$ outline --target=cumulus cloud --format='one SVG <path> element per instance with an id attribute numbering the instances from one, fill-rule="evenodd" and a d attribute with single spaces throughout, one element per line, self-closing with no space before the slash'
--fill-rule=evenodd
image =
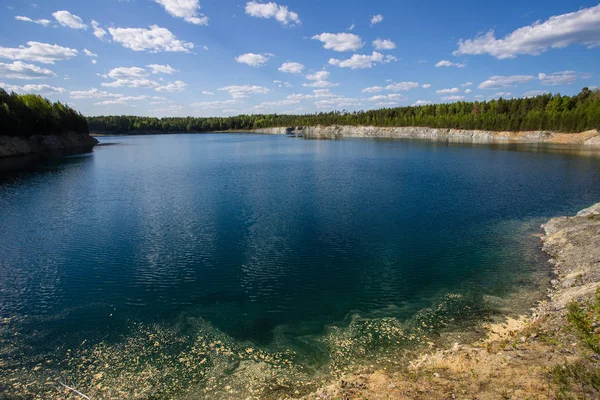
<path id="1" fill-rule="evenodd" d="M 439 94 L 446 94 L 459 93 L 460 91 L 460 89 L 456 88 L 452 88 L 437 90 L 436 93 Z"/>
<path id="2" fill-rule="evenodd" d="M 84 24 L 82 19 L 76 15 L 73 14 L 65 10 L 60 11 L 55 11 L 52 15 L 60 25 L 73 29 L 82 29 L 84 30 L 88 28 L 87 25 Z"/>
<path id="3" fill-rule="evenodd" d="M 279 71 L 287 73 L 297 74 L 302 73 L 302 71 L 305 67 L 303 64 L 295 62 L 285 62 L 279 69 Z"/>
<path id="4" fill-rule="evenodd" d="M 236 57 L 236 62 L 246 64 L 253 67 L 261 67 L 266 65 L 268 61 L 268 55 L 257 54 L 251 53 L 246 53 Z"/>
<path id="5" fill-rule="evenodd" d="M 297 25 L 301 24 L 298 14 L 289 10 L 287 6 L 279 5 L 273 2 L 265 3 L 260 3 L 254 1 L 246 3 L 245 13 L 253 17 L 264 18 L 268 19 L 272 17 L 284 25 Z"/>
<path id="6" fill-rule="evenodd" d="M 208 95 L 210 96 L 214 95 L 214 93 L 209 91 L 202 91 L 203 96 L 204 95 Z"/>
<path id="7" fill-rule="evenodd" d="M 479 55 L 488 54 L 499 59 L 513 58 L 519 55 L 539 55 L 551 49 L 559 49 L 574 45 L 582 45 L 592 48 L 600 45 L 600 4 L 594 7 L 582 9 L 576 12 L 553 16 L 544 22 L 538 21 L 531 25 L 520 28 L 501 39 L 497 39 L 492 29 L 487 34 L 478 36 L 474 39 L 462 40 L 458 41 L 458 49 L 452 54 L 457 55 Z"/>
<path id="8" fill-rule="evenodd" d="M 322 109 L 340 109 L 352 107 L 358 107 L 362 106 L 361 100 L 353 98 L 349 98 L 342 96 L 337 96 L 323 100 L 319 100 L 314 103 L 317 108 Z"/>
<path id="9" fill-rule="evenodd" d="M 151 64 L 146 66 L 151 69 L 153 74 L 172 74 L 178 71 L 169 65 L 167 65 Z"/>
<path id="10" fill-rule="evenodd" d="M 472 86 L 473 84 L 473 82 L 467 82 L 465 83 L 460 85 L 461 87 L 465 87 Z"/>
<path id="11" fill-rule="evenodd" d="M 97 38 L 102 40 L 106 35 L 108 33 L 104 29 L 100 27 L 100 25 L 97 21 L 93 20 L 91 20 L 91 24 L 94 31 L 93 33 Z"/>
<path id="12" fill-rule="evenodd" d="M 472 90 L 471 89 L 467 89 L 466 88 L 465 93 L 468 94 L 472 93 Z"/>
<path id="13" fill-rule="evenodd" d="M 75 99 L 96 99 L 115 98 L 122 97 L 122 94 L 117 94 L 101 91 L 96 88 L 91 89 L 86 91 L 71 91 L 70 96 Z"/>
<path id="14" fill-rule="evenodd" d="M 254 106 L 254 109 L 261 110 L 266 110 L 280 107 L 285 106 L 297 104 L 301 101 L 298 100 L 290 99 L 285 99 L 283 100 L 267 102 L 264 102 Z"/>
<path id="15" fill-rule="evenodd" d="M 240 103 L 238 100 L 227 100 L 223 101 L 201 102 L 192 103 L 190 106 L 194 108 L 207 109 L 221 109 L 229 107 Z"/>
<path id="16" fill-rule="evenodd" d="M 377 50 L 391 50 L 396 48 L 396 44 L 392 41 L 388 40 L 377 39 L 373 41 L 373 47 Z"/>
<path id="17" fill-rule="evenodd" d="M 49 78 L 53 78 L 57 76 L 53 71 L 30 64 L 28 64 L 18 61 L 11 64 L 0 63 L 0 78 L 11 79 L 20 79 L 29 80 Z"/>
<path id="18" fill-rule="evenodd" d="M 104 87 L 110 87 L 115 88 L 119 87 L 140 88 L 156 88 L 160 86 L 158 82 L 148 79 L 125 78 L 121 79 L 118 79 L 112 82 L 104 83 L 100 84 Z"/>
<path id="19" fill-rule="evenodd" d="M 432 104 L 432 102 L 431 101 L 423 100 L 418 100 L 412 105 L 416 106 L 420 106 Z"/>
<path id="20" fill-rule="evenodd" d="M 384 90 L 384 88 L 380 86 L 371 86 L 373 87 L 368 87 L 363 89 L 362 92 L 365 93 L 376 93 L 380 92 Z"/>
<path id="21" fill-rule="evenodd" d="M 217 89 L 220 91 L 228 92 L 234 99 L 240 99 L 247 98 L 251 95 L 258 94 L 265 94 L 269 93 L 269 89 L 264 87 L 258 86 L 243 85 L 241 86 L 229 86 Z"/>
<path id="22" fill-rule="evenodd" d="M 361 69 L 366 69 L 371 68 L 377 63 L 381 63 L 387 61 L 382 54 L 375 51 L 370 55 L 366 55 L 354 54 L 350 59 L 344 60 L 335 59 L 333 58 L 329 60 L 329 64 L 342 68 Z"/>
<path id="23" fill-rule="evenodd" d="M 323 34 L 316 35 L 311 38 L 314 40 L 319 40 L 324 44 L 324 48 L 340 52 L 350 51 L 354 51 L 359 49 L 363 47 L 363 43 L 361 38 L 357 35 L 350 33 L 340 33 L 336 34 L 328 33 L 321 33 Z"/>
<path id="24" fill-rule="evenodd" d="M 187 22 L 198 25 L 208 25 L 208 17 L 202 14 L 199 14 L 200 7 L 199 0 L 155 0 L 155 2 L 161 5 L 168 13 L 174 17 L 183 19 Z"/>
<path id="25" fill-rule="evenodd" d="M 382 18 L 384 17 L 380 14 L 373 16 L 370 21 L 372 26 L 374 25 L 382 22 L 384 18 Z"/>
<path id="26" fill-rule="evenodd" d="M 452 102 L 457 101 L 461 101 L 465 99 L 465 97 L 463 96 L 449 96 L 445 97 L 442 97 L 442 100 L 445 101 Z"/>
<path id="27" fill-rule="evenodd" d="M 387 88 L 384 89 L 391 91 L 409 91 L 411 90 L 419 87 L 419 84 L 416 82 L 397 82 L 391 84 L 385 87 Z"/>
<path id="28" fill-rule="evenodd" d="M 95 58 L 99 56 L 98 55 L 92 52 L 87 49 L 85 49 L 83 50 L 85 55 L 89 57 Z"/>
<path id="29" fill-rule="evenodd" d="M 177 80 L 177 81 L 169 83 L 166 85 L 160 86 L 155 89 L 158 92 L 170 92 L 172 93 L 177 92 L 181 92 L 187 88 L 188 84 L 180 80 Z"/>
<path id="30" fill-rule="evenodd" d="M 136 51 L 147 51 L 155 53 L 164 51 L 167 52 L 188 52 L 195 47 L 193 43 L 178 40 L 168 29 L 160 27 L 156 25 L 151 25 L 150 29 L 140 28 L 109 28 L 109 31 L 114 41 L 119 43 L 126 48 Z"/>
<path id="31" fill-rule="evenodd" d="M 138 101 L 147 100 L 149 96 L 124 96 L 120 95 L 122 96 L 112 99 L 106 100 L 99 102 L 95 103 L 95 105 L 128 105 L 129 102 L 134 101 Z"/>
<path id="32" fill-rule="evenodd" d="M 110 70 L 107 76 L 113 79 L 132 79 L 143 78 L 149 76 L 149 73 L 145 69 L 137 67 L 120 67 Z"/>
<path id="33" fill-rule="evenodd" d="M 49 26 L 53 23 L 50 20 L 46 19 L 42 19 L 34 20 L 28 17 L 24 16 L 15 16 L 15 19 L 20 21 L 33 23 L 38 24 L 44 26 Z"/>
<path id="34" fill-rule="evenodd" d="M 443 60 L 436 63 L 435 67 L 452 67 L 463 68 L 467 65 L 466 64 L 456 63 L 451 62 L 447 60 Z"/>
<path id="35" fill-rule="evenodd" d="M 374 102 L 381 102 L 388 101 L 386 102 L 393 101 L 404 101 L 408 100 L 408 97 L 398 94 L 390 94 L 386 95 L 380 95 L 374 96 L 368 99 L 369 101 Z"/>
<path id="36" fill-rule="evenodd" d="M 313 94 L 294 94 L 287 96 L 287 99 L 294 100 L 304 100 L 321 98 L 338 97 L 332 93 L 331 93 L 329 89 L 315 89 L 317 90 L 313 90 Z"/>
<path id="37" fill-rule="evenodd" d="M 5 89 L 10 92 L 23 93 L 31 93 L 45 95 L 52 95 L 65 93 L 66 89 L 59 87 L 55 87 L 45 84 L 29 84 L 22 86 L 11 85 L 0 82 L 0 87 L 6 88 Z"/>
<path id="38" fill-rule="evenodd" d="M 423 84 L 421 87 L 425 89 L 428 89 L 432 87 L 432 85 L 430 84 Z"/>
<path id="39" fill-rule="evenodd" d="M 533 97 L 545 94 L 546 92 L 539 90 L 532 90 L 534 91 L 529 91 L 524 93 L 523 96 L 527 98 L 529 97 Z"/>
<path id="40" fill-rule="evenodd" d="M 564 71 L 560 72 L 556 72 L 551 74 L 539 73 L 538 78 L 541 84 L 548 86 L 566 85 L 575 83 L 577 79 L 577 73 L 574 71 Z"/>
<path id="41" fill-rule="evenodd" d="M 309 83 L 305 83 L 301 85 L 305 87 L 316 88 L 329 88 L 339 86 L 339 83 L 334 83 L 327 81 L 323 80 L 321 81 L 316 81 Z"/>
<path id="42" fill-rule="evenodd" d="M 325 88 L 338 86 L 339 84 L 329 82 L 328 79 L 331 73 L 325 70 L 321 70 L 311 74 L 308 74 L 305 76 L 307 80 L 314 82 L 309 83 L 304 83 L 303 85 L 304 87 L 319 88 Z"/>
<path id="43" fill-rule="evenodd" d="M 294 87 L 293 86 L 291 83 L 279 80 L 274 80 L 273 83 L 275 83 L 278 87 L 283 88 L 283 87 L 288 88 Z"/>
<path id="44" fill-rule="evenodd" d="M 494 89 L 515 87 L 519 84 L 527 83 L 534 79 L 534 76 L 526 75 L 517 75 L 513 76 L 492 76 L 487 80 L 478 85 L 478 89 Z"/>
<path id="45" fill-rule="evenodd" d="M 62 46 L 30 41 L 27 43 L 27 47 L 23 46 L 19 46 L 18 48 L 12 48 L 0 47 L 0 58 L 5 58 L 13 60 L 26 61 L 31 61 L 48 64 L 53 64 L 57 61 L 70 59 L 78 54 L 77 50 Z"/>

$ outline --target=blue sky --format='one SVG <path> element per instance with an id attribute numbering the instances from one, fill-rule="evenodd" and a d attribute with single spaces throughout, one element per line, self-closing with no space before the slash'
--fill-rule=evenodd
<path id="1" fill-rule="evenodd" d="M 600 6 L 597 2 L 529 1 L 478 2 L 462 0 L 449 1 L 347 0 L 284 0 L 276 3 L 230 0 L 0 0 L 0 86 L 21 93 L 37 93 L 69 104 L 87 115 L 128 114 L 158 116 L 222 116 L 250 113 L 284 112 L 307 113 L 318 111 L 367 109 L 418 104 L 527 96 L 545 92 L 575 94 L 583 87 L 599 86 L 600 60 Z"/>

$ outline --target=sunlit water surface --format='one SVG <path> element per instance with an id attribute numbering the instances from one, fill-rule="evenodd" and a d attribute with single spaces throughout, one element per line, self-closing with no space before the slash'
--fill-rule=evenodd
<path id="1" fill-rule="evenodd" d="M 280 397 L 309 392 L 326 380 L 361 363 L 400 364 L 399 350 L 442 339 L 446 332 L 465 332 L 479 322 L 509 312 L 526 312 L 544 292 L 549 271 L 539 250 L 539 225 L 550 217 L 572 213 L 600 200 L 600 157 L 588 149 L 534 145 L 489 146 L 408 141 L 345 140 L 318 141 L 245 134 L 208 134 L 100 138 L 103 145 L 90 154 L 33 162 L 0 172 L 0 397 L 28 396 L 30 392 L 54 397 L 62 382 L 96 398 L 211 398 Z"/>

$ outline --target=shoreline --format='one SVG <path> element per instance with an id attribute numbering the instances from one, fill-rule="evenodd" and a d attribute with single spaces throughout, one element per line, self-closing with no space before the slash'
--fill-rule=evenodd
<path id="1" fill-rule="evenodd" d="M 504 323 L 482 324 L 487 331 L 486 337 L 473 343 L 456 343 L 451 349 L 434 349 L 416 356 L 405 369 L 398 371 L 364 369 L 347 375 L 300 399 L 344 399 L 367 398 L 374 400 L 393 398 L 413 399 L 432 398 L 458 398 L 479 399 L 518 398 L 555 399 L 560 388 L 552 378 L 552 369 L 586 359 L 584 347 L 567 327 L 567 305 L 572 301 L 589 301 L 600 283 L 600 202 L 581 211 L 574 216 L 553 218 L 542 225 L 542 251 L 548 254 L 553 276 L 547 298 L 538 302 L 530 315 L 513 318 L 507 316 Z M 580 394 L 575 387 L 574 396 Z"/>
<path id="2" fill-rule="evenodd" d="M 91 150 L 99 141 L 88 134 L 68 133 L 58 135 L 36 135 L 28 137 L 22 137 L 0 136 L 0 159 L 61 151 L 68 150 L 86 152 Z"/>
<path id="3" fill-rule="evenodd" d="M 577 133 L 563 133 L 544 131 L 515 132 L 470 130 L 418 127 L 388 127 L 366 126 L 333 125 L 329 126 L 281 127 L 252 130 L 255 133 L 276 135 L 295 134 L 310 139 L 374 138 L 387 139 L 420 139 L 432 141 L 460 142 L 465 143 L 544 143 L 567 144 L 577 144 L 589 146 L 600 146 L 600 132 L 593 130 Z"/>

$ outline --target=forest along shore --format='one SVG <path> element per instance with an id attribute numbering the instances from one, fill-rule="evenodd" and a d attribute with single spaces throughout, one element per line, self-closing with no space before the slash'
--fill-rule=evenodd
<path id="1" fill-rule="evenodd" d="M 256 129 L 253 133 L 277 135 L 292 134 L 302 136 L 309 139 L 373 138 L 410 139 L 420 139 L 438 141 L 481 143 L 507 143 L 511 142 L 534 143 L 579 144 L 600 147 L 600 133 L 596 130 L 591 130 L 579 133 L 558 133 L 547 131 L 503 132 L 476 130 L 445 129 L 421 127 L 386 127 L 334 125 L 329 126 L 283 127 Z"/>
<path id="2" fill-rule="evenodd" d="M 543 250 L 549 255 L 554 275 L 547 299 L 540 302 L 530 315 L 508 320 L 504 323 L 486 325 L 487 337 L 475 343 L 465 344 L 456 343 L 451 349 L 439 350 L 416 357 L 405 370 L 395 372 L 365 369 L 342 378 L 301 399 L 351 399 L 368 398 L 373 400 L 394 398 L 413 399 L 433 398 L 494 399 L 515 399 L 598 398 L 600 391 L 598 384 L 600 372 L 600 202 L 572 217 L 555 218 L 542 226 L 545 233 L 542 238 Z"/>
<path id="3" fill-rule="evenodd" d="M 28 137 L 0 136 L 0 158 L 21 156 L 33 154 L 59 151 L 66 150 L 80 150 L 83 152 L 91 150 L 95 145 L 99 143 L 97 139 L 93 138 L 89 134 L 72 132 L 58 135 L 35 135 Z"/>

